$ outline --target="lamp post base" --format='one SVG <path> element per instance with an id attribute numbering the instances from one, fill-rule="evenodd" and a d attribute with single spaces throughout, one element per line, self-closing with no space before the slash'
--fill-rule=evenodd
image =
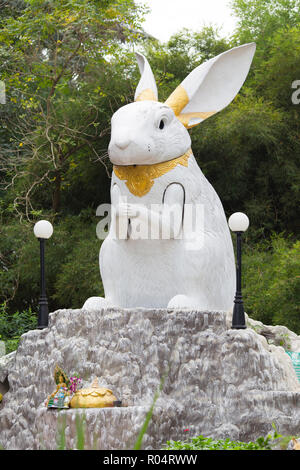
<path id="1" fill-rule="evenodd" d="M 48 305 L 47 299 L 40 299 L 39 304 L 38 324 L 38 329 L 43 329 L 48 327 L 48 318 L 49 314 Z"/>
<path id="2" fill-rule="evenodd" d="M 233 311 L 232 324 L 231 328 L 234 329 L 245 329 L 247 328 L 245 318 L 243 302 L 235 302 Z"/>

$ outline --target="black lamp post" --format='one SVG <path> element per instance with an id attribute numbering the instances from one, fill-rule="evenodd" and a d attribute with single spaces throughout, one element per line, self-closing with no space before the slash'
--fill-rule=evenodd
<path id="1" fill-rule="evenodd" d="M 236 233 L 237 252 L 236 254 L 237 258 L 236 265 L 236 292 L 234 300 L 233 316 L 232 321 L 232 329 L 246 329 L 246 325 L 244 309 L 242 294 L 241 279 L 241 275 L 242 265 L 241 261 L 242 247 L 242 235 L 244 231 L 246 231 L 249 225 L 249 220 L 247 216 L 242 213 L 238 212 L 231 215 L 228 222 L 229 226 L 232 231 Z"/>
<path id="2" fill-rule="evenodd" d="M 46 293 L 45 268 L 45 240 L 51 237 L 53 231 L 53 227 L 51 223 L 45 220 L 41 220 L 35 224 L 34 229 L 34 234 L 38 239 L 40 243 L 40 274 L 41 292 L 39 300 L 38 328 L 43 329 L 48 327 L 48 317 L 49 313 L 48 308 L 48 303 Z"/>

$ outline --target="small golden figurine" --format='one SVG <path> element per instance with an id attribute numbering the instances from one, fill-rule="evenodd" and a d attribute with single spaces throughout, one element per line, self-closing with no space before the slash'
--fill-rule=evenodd
<path id="1" fill-rule="evenodd" d="M 57 385 L 56 389 L 48 398 L 46 404 L 47 408 L 69 408 L 70 398 L 70 392 L 68 389 L 68 384 L 69 380 L 67 376 L 61 368 L 57 364 L 54 373 L 54 379 Z"/>
<path id="2" fill-rule="evenodd" d="M 106 388 L 99 386 L 97 377 L 95 378 L 91 386 L 87 388 L 76 391 L 70 403 L 70 408 L 91 408 L 114 407 L 114 402 L 118 399 L 114 396 L 112 391 Z"/>

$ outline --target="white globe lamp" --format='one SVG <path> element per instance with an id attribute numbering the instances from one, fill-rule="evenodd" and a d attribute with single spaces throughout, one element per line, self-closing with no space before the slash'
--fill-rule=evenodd
<path id="1" fill-rule="evenodd" d="M 234 232 L 244 232 L 248 229 L 249 225 L 249 219 L 246 214 L 245 214 L 241 212 L 237 212 L 233 214 L 229 218 L 228 222 L 230 229 Z"/>
<path id="2" fill-rule="evenodd" d="M 37 238 L 45 239 L 49 239 L 52 236 L 53 232 L 53 227 L 51 223 L 49 221 L 45 220 L 41 220 L 37 222 L 34 227 L 34 233 Z"/>

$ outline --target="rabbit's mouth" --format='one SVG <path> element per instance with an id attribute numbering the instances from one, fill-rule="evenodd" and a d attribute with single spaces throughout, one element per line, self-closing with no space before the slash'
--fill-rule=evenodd
<path id="1" fill-rule="evenodd" d="M 114 165 L 123 166 L 129 166 L 150 165 L 156 163 L 162 160 L 157 159 L 156 155 L 146 149 L 147 150 L 136 149 L 133 145 L 129 145 L 124 149 L 122 150 L 115 144 L 109 146 L 108 152 L 110 160 Z"/>

